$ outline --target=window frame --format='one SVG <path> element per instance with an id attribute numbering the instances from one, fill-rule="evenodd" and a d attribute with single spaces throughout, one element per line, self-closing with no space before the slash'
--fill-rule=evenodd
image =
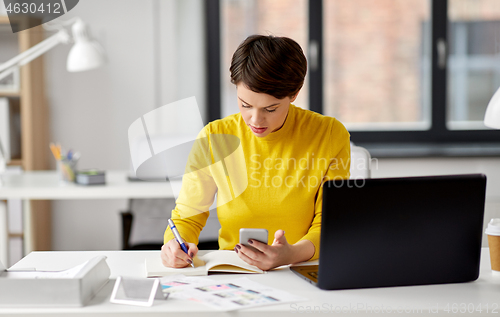
<path id="1" fill-rule="evenodd" d="M 351 141 L 368 149 L 373 156 L 382 157 L 461 156 L 500 156 L 500 130 L 449 130 L 446 123 L 447 117 L 447 83 L 448 63 L 443 67 L 438 66 L 438 53 L 437 44 L 440 40 L 448 44 L 448 1 L 436 0 L 431 0 L 431 38 L 432 42 L 431 65 L 431 126 L 429 130 L 365 131 L 351 131 Z M 220 36 L 220 0 L 206 0 L 207 54 L 208 70 L 207 75 L 208 117 L 209 121 L 220 119 L 221 109 Z M 323 0 L 309 0 L 309 45 L 316 45 L 317 49 L 316 67 L 311 67 L 311 61 L 308 69 L 309 91 L 309 101 L 310 109 L 319 113 L 323 113 L 324 91 L 323 70 Z M 315 56 L 308 56 L 309 61 Z M 446 48 L 447 60 L 449 50 Z"/>

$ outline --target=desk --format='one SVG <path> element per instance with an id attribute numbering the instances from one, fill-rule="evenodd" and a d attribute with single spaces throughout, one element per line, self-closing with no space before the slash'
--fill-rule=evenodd
<path id="1" fill-rule="evenodd" d="M 481 272 L 478 280 L 468 283 L 403 287 L 333 291 L 323 291 L 299 278 L 288 269 L 261 274 L 250 274 L 244 275 L 257 282 L 281 289 L 308 298 L 308 301 L 249 309 L 226 313 L 220 313 L 201 304 L 176 300 L 158 301 L 151 307 L 139 307 L 111 304 L 109 300 L 115 277 L 120 276 L 145 277 L 144 258 L 159 256 L 159 251 L 104 251 L 82 252 L 33 252 L 16 264 L 11 268 L 35 267 L 40 270 L 60 270 L 69 268 L 98 255 L 105 255 L 111 270 L 111 280 L 86 307 L 78 308 L 54 308 L 32 309 L 24 308 L 12 309 L 0 308 L 0 314 L 17 314 L 25 316 L 47 315 L 110 316 L 141 316 L 145 314 L 153 316 L 164 316 L 171 312 L 173 316 L 271 316 L 275 317 L 300 314 L 313 310 L 317 313 L 332 315 L 341 315 L 334 309 L 341 310 L 343 306 L 345 315 L 361 316 L 366 315 L 387 315 L 392 316 L 409 315 L 428 316 L 451 315 L 444 310 L 447 306 L 451 311 L 454 303 L 458 309 L 462 303 L 478 308 L 481 303 L 483 310 L 459 315 L 475 316 L 500 315 L 500 277 L 493 276 L 490 267 L 488 248 L 483 248 L 481 256 Z M 242 276 L 234 274 L 217 274 L 208 277 L 217 280 L 232 278 Z M 492 314 L 491 307 L 497 307 L 496 314 Z M 490 312 L 486 314 L 486 306 L 488 304 Z"/>
<path id="2" fill-rule="evenodd" d="M 100 199 L 143 198 L 170 198 L 174 197 L 172 189 L 172 185 L 179 185 L 180 181 L 171 183 L 167 182 L 154 182 L 128 181 L 126 171 L 106 171 L 106 184 L 86 186 L 73 183 L 60 183 L 56 171 L 29 171 L 21 174 L 7 175 L 1 176 L 4 182 L 4 186 L 0 187 L 0 199 L 21 199 L 25 200 L 34 199 L 44 200 L 71 199 Z"/>
<path id="3" fill-rule="evenodd" d="M 103 185 L 84 186 L 73 183 L 60 183 L 57 172 L 55 171 L 30 171 L 20 174 L 6 175 L 2 175 L 3 185 L 0 189 L 0 200 L 13 199 L 23 199 L 24 254 L 27 254 L 33 250 L 34 240 L 32 215 L 29 200 L 34 199 L 38 200 L 79 199 L 118 199 L 141 198 L 174 198 L 172 186 L 180 186 L 180 181 L 170 183 L 168 182 L 155 182 L 127 181 L 127 171 L 106 171 L 106 178 L 107 183 Z"/>

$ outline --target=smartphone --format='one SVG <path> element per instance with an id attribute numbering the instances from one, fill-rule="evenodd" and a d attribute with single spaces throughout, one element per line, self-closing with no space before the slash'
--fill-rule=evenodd
<path id="1" fill-rule="evenodd" d="M 268 240 L 268 231 L 267 229 L 247 228 L 241 228 L 239 232 L 239 238 L 240 244 L 242 244 L 246 246 L 254 249 L 251 244 L 248 243 L 248 240 L 253 239 L 261 242 L 267 244 Z"/>

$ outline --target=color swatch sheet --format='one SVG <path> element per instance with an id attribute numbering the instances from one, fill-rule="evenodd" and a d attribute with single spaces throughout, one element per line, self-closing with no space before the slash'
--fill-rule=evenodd
<path id="1" fill-rule="evenodd" d="M 207 278 L 188 277 L 181 275 L 162 277 L 161 282 L 163 292 L 170 293 L 170 299 L 177 299 L 195 301 L 206 305 L 218 310 L 232 310 L 301 301 L 307 300 L 305 298 L 255 282 L 245 277 L 241 278 L 215 281 Z"/>

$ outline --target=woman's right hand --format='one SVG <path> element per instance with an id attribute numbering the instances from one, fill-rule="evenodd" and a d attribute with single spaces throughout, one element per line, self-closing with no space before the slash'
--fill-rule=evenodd
<path id="1" fill-rule="evenodd" d="M 174 238 L 162 246 L 161 251 L 161 257 L 163 265 L 167 267 L 180 268 L 186 267 L 192 263 L 192 260 L 197 253 L 198 249 L 196 245 L 192 243 L 185 243 L 188 247 L 188 254 L 185 253 L 181 248 L 178 242 Z"/>

